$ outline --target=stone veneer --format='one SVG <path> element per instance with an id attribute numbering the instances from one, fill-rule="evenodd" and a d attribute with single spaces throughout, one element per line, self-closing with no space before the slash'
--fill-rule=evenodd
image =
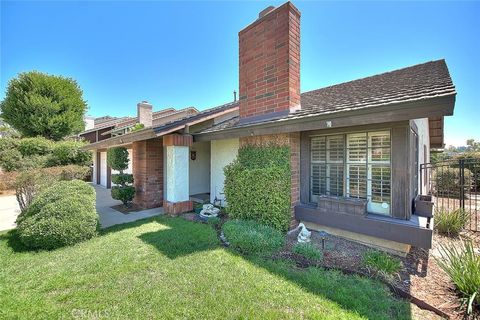
<path id="1" fill-rule="evenodd" d="M 294 208 L 300 201 L 300 132 L 293 133 L 278 134 L 244 137 L 240 138 L 240 147 L 247 145 L 264 146 L 272 145 L 286 146 L 290 146 L 291 181 L 291 221 L 290 226 L 291 228 L 295 227 L 298 223 L 295 219 Z"/>
<path id="2" fill-rule="evenodd" d="M 162 138 L 155 138 L 153 139 L 138 141 L 132 143 L 133 170 L 134 181 L 134 185 L 136 189 L 136 194 L 134 199 L 134 203 L 144 208 L 152 208 L 162 206 L 163 202 L 163 147 Z"/>

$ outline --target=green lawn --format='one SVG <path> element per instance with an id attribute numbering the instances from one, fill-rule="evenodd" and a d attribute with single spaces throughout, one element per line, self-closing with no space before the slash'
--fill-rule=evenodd
<path id="1" fill-rule="evenodd" d="M 393 298 L 387 288 L 379 282 L 315 268 L 304 270 L 297 269 L 288 262 L 245 258 L 220 245 L 211 226 L 186 221 L 180 218 L 157 217 L 108 229 L 99 237 L 77 245 L 49 252 L 28 252 L 23 250 L 13 232 L 0 234 L 0 318 L 79 318 L 83 319 L 102 318 L 142 319 L 163 318 L 228 318 L 266 318 L 275 319 L 282 318 L 351 319 L 366 318 L 375 319 L 410 318 L 409 304 Z"/>

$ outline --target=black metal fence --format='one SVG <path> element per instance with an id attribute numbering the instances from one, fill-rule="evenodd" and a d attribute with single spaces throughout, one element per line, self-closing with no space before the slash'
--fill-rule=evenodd
<path id="1" fill-rule="evenodd" d="M 437 163 L 420 164 L 420 179 L 421 193 L 433 195 L 435 206 L 435 210 L 453 210 L 462 209 L 469 214 L 469 222 L 467 222 L 466 229 L 473 231 L 480 231 L 480 159 L 466 159 L 442 161 Z"/>

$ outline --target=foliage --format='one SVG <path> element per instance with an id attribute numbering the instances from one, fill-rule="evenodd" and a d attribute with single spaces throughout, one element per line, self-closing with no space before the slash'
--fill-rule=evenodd
<path id="1" fill-rule="evenodd" d="M 253 257 L 241 257 L 221 245 L 214 229 L 207 225 L 162 215 L 152 218 L 115 226 L 101 231 L 102 235 L 74 246 L 58 250 L 33 252 L 25 251 L 14 230 L 0 234 L 1 305 L 0 318 L 5 319 L 66 318 L 75 306 L 92 313 L 73 313 L 80 318 L 136 319 L 141 318 L 178 319 L 294 319 L 303 317 L 313 319 L 411 319 L 409 303 L 402 299 L 397 299 L 382 282 L 368 278 L 344 274 L 320 268 L 297 268 L 292 262 L 281 259 L 265 259 Z M 75 304 L 63 303 L 67 299 Z M 188 303 L 182 298 L 188 295 Z"/>
<path id="2" fill-rule="evenodd" d="M 433 191 L 434 195 L 440 197 L 448 197 L 459 198 L 461 193 L 462 186 L 460 176 L 460 168 L 448 167 L 444 168 L 440 166 L 433 171 L 434 190 Z M 468 182 L 472 180 L 472 176 L 471 171 L 466 168 L 464 170 L 464 183 L 463 187 L 465 191 L 469 191 Z"/>
<path id="3" fill-rule="evenodd" d="M 280 146 L 268 146 L 264 147 L 246 146 L 239 150 L 238 158 L 224 169 L 225 175 L 225 185 L 224 190 L 227 202 L 227 211 L 233 218 L 242 219 L 251 219 L 276 228 L 283 231 L 287 230 L 289 225 L 291 212 L 291 201 L 290 194 L 291 178 L 289 148 Z"/>
<path id="4" fill-rule="evenodd" d="M 132 174 L 124 174 L 123 171 L 128 168 L 129 159 L 128 156 L 128 150 L 123 147 L 116 147 L 108 149 L 107 154 L 107 163 L 112 169 L 120 171 L 120 174 L 116 174 L 112 175 L 112 182 L 118 185 L 111 188 L 111 195 L 113 199 L 120 200 L 126 207 L 132 201 L 135 195 L 135 189 L 132 184 L 134 182 Z"/>
<path id="5" fill-rule="evenodd" d="M 133 184 L 134 180 L 133 179 L 133 175 L 131 174 L 115 174 L 111 177 L 113 185 L 114 184 L 122 185 L 129 184 Z"/>
<path id="6" fill-rule="evenodd" d="M 61 166 L 73 164 L 88 166 L 91 164 L 91 153 L 80 149 L 86 143 L 78 141 L 64 141 L 54 142 L 41 137 L 25 138 L 21 139 L 5 138 L 0 139 L 0 166 L 3 170 L 8 172 L 15 171 L 23 171 L 31 169 L 55 166 Z"/>
<path id="7" fill-rule="evenodd" d="M 476 302 L 477 306 L 480 306 L 480 255 L 476 253 L 472 241 L 467 241 L 462 248 L 457 248 L 457 246 L 441 246 L 440 248 L 441 258 L 436 258 L 437 264 L 445 271 L 457 288 L 468 301 L 470 311 L 472 310 L 474 301 Z"/>
<path id="8" fill-rule="evenodd" d="M 82 150 L 81 147 L 85 146 L 87 142 L 80 141 L 69 140 L 57 142 L 54 146 L 49 161 L 48 166 L 62 166 L 72 164 L 82 166 L 90 166 L 92 162 L 92 156 L 90 151 Z"/>
<path id="9" fill-rule="evenodd" d="M 223 231 L 228 241 L 232 247 L 247 255 L 252 254 L 262 255 L 274 253 L 280 249 L 284 244 L 285 239 L 282 233 L 274 228 L 266 225 L 263 225 L 251 220 L 230 220 L 223 225 Z"/>
<path id="10" fill-rule="evenodd" d="M 292 250 L 293 252 L 306 258 L 312 260 L 319 260 L 321 259 L 323 255 L 321 251 L 311 243 L 298 243 L 293 246 Z"/>
<path id="11" fill-rule="evenodd" d="M 83 181 L 77 180 L 71 181 L 61 181 L 54 184 L 50 187 L 41 192 L 28 208 L 17 218 L 17 228 L 20 240 L 27 247 L 33 249 L 46 249 L 48 250 L 70 245 L 92 238 L 97 234 L 98 224 L 98 217 L 95 206 L 95 192 L 93 188 Z"/>
<path id="12" fill-rule="evenodd" d="M 218 217 L 210 217 L 209 219 L 208 217 L 207 223 L 212 226 L 217 226 L 221 223 L 221 219 Z"/>
<path id="13" fill-rule="evenodd" d="M 127 169 L 129 161 L 128 156 L 128 150 L 124 147 L 114 147 L 107 150 L 107 164 L 114 170 L 116 170 L 122 172 L 122 171 Z"/>
<path id="14" fill-rule="evenodd" d="M 460 232 L 465 226 L 465 224 L 469 221 L 470 215 L 469 213 L 462 209 L 458 209 L 451 211 L 442 207 L 442 208 L 436 210 L 435 212 L 434 219 L 435 227 L 439 233 L 450 236 L 457 236 Z"/>
<path id="15" fill-rule="evenodd" d="M 111 191 L 111 195 L 113 199 L 120 200 L 126 206 L 128 206 L 132 201 L 135 195 L 135 188 L 132 186 L 112 186 Z"/>
<path id="16" fill-rule="evenodd" d="M 15 182 L 18 175 L 18 173 L 16 172 L 0 172 L 0 192 L 8 190 L 12 190 L 15 189 Z"/>
<path id="17" fill-rule="evenodd" d="M 145 125 L 141 123 L 136 123 L 130 130 L 130 132 L 135 132 L 141 130 L 145 128 Z"/>
<path id="18" fill-rule="evenodd" d="M 24 136 L 29 137 L 43 136 L 48 139 L 59 140 L 71 134 L 78 133 L 84 129 L 84 125 L 83 116 L 87 109 L 87 105 L 82 96 L 83 94 L 77 82 L 73 79 L 32 71 L 30 72 L 20 73 L 17 78 L 11 79 L 6 90 L 6 97 L 1 103 L 2 116 L 5 121 Z"/>
<path id="19" fill-rule="evenodd" d="M 24 212 L 34 199 L 38 192 L 46 188 L 56 181 L 64 180 L 83 179 L 87 176 L 90 170 L 88 167 L 72 165 L 67 166 L 63 166 L 28 170 L 15 175 L 15 182 L 13 185 L 16 191 L 16 197 L 22 212 Z"/>
<path id="20" fill-rule="evenodd" d="M 53 146 L 53 142 L 52 141 L 42 137 L 35 137 L 31 138 L 18 139 L 18 149 L 24 158 L 25 157 L 39 155 L 41 156 L 49 154 L 52 150 Z"/>
<path id="21" fill-rule="evenodd" d="M 399 259 L 393 257 L 387 253 L 375 250 L 369 250 L 363 254 L 363 261 L 366 267 L 388 275 L 392 275 L 397 272 L 401 269 L 401 263 Z"/>

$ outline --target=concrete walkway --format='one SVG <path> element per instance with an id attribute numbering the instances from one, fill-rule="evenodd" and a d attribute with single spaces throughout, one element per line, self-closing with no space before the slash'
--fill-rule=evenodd
<path id="1" fill-rule="evenodd" d="M 15 221 L 20 211 L 15 195 L 11 195 L 7 196 L 0 196 L 0 231 L 12 229 L 16 227 Z"/>
<path id="2" fill-rule="evenodd" d="M 106 228 L 113 225 L 126 223 L 131 222 L 138 220 L 163 214 L 163 208 L 157 208 L 144 210 L 137 212 L 133 212 L 128 214 L 124 214 L 111 208 L 113 206 L 121 204 L 121 201 L 116 200 L 112 199 L 110 194 L 111 190 L 110 189 L 106 189 L 97 185 L 93 185 L 96 191 L 96 206 L 102 228 Z"/>

